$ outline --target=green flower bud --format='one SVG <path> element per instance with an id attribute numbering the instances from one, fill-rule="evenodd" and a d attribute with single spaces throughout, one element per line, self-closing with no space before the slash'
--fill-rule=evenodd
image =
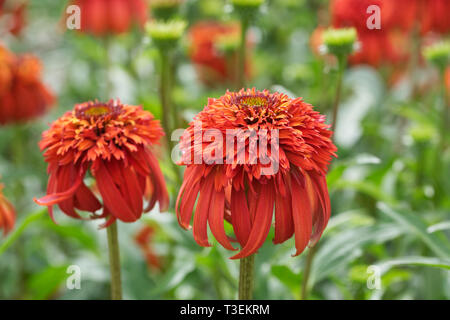
<path id="1" fill-rule="evenodd" d="M 265 1 L 266 0 L 231 0 L 231 4 L 232 4 L 235 11 L 242 17 L 248 19 L 253 18 L 256 14 L 257 11 L 260 7 Z"/>
<path id="2" fill-rule="evenodd" d="M 233 34 L 221 36 L 216 40 L 215 46 L 217 50 L 225 54 L 225 55 L 235 53 L 237 50 L 240 44 L 240 40 L 238 32 L 237 34 Z"/>
<path id="3" fill-rule="evenodd" d="M 423 49 L 423 54 L 426 59 L 430 62 L 436 66 L 441 70 L 444 70 L 450 63 L 450 41 L 446 41 L 438 42 Z"/>
<path id="4" fill-rule="evenodd" d="M 146 27 L 146 31 L 158 48 L 165 50 L 166 49 L 170 49 L 175 47 L 183 35 L 184 32 L 187 25 L 185 21 L 181 20 L 172 20 L 170 21 L 154 21 L 147 23 Z"/>
<path id="5" fill-rule="evenodd" d="M 348 28 L 336 29 L 330 28 L 324 32 L 323 37 L 324 44 L 327 52 L 335 55 L 339 57 L 340 56 L 349 55 L 355 51 L 356 47 L 357 37 L 357 33 L 355 28 Z"/>
<path id="6" fill-rule="evenodd" d="M 181 5 L 184 1 L 185 0 L 153 0 L 150 2 L 150 6 L 152 13 L 152 14 L 156 19 L 167 20 L 173 18 L 178 12 Z"/>

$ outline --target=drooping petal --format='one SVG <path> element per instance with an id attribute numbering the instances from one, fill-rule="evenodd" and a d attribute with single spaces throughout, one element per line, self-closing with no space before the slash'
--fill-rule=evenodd
<path id="1" fill-rule="evenodd" d="M 231 216 L 233 228 L 237 239 L 243 249 L 246 244 L 250 235 L 251 229 L 251 223 L 250 214 L 247 203 L 245 192 L 246 191 L 242 189 L 238 190 L 233 189 L 231 195 Z"/>
<path id="2" fill-rule="evenodd" d="M 224 225 L 224 220 L 225 198 L 225 190 L 216 190 L 215 187 L 212 192 L 211 201 L 208 220 L 211 231 L 214 236 L 221 245 L 225 248 L 229 250 L 235 250 L 231 244 L 225 232 Z"/>
<path id="3" fill-rule="evenodd" d="M 292 237 L 294 230 L 294 224 L 292 212 L 292 201 L 291 190 L 287 189 L 284 196 L 280 193 L 276 193 L 275 206 L 275 234 L 273 242 L 276 244 L 282 243 Z"/>
<path id="4" fill-rule="evenodd" d="M 312 218 L 311 207 L 309 202 L 309 198 L 306 190 L 304 181 L 301 181 L 302 177 L 295 173 L 291 179 L 292 189 L 291 188 L 292 196 L 292 212 L 294 224 L 295 234 L 295 241 L 296 251 L 295 256 L 296 256 L 303 252 L 309 242 L 311 236 L 312 230 Z"/>
<path id="5" fill-rule="evenodd" d="M 193 227 L 194 240 L 201 246 L 207 247 L 210 246 L 208 239 L 207 228 L 207 223 L 209 212 L 211 197 L 213 192 L 214 176 L 213 174 L 209 174 L 202 183 L 200 190 L 200 194 L 195 212 L 194 218 Z"/>
<path id="6" fill-rule="evenodd" d="M 269 183 L 261 185 L 257 207 L 255 219 L 249 238 L 245 246 L 238 254 L 234 255 L 231 259 L 241 259 L 255 253 L 262 245 L 266 239 L 269 232 L 273 216 L 273 210 L 275 198 L 273 185 Z"/>
<path id="7" fill-rule="evenodd" d="M 116 186 L 110 174 L 104 165 L 99 165 L 98 169 L 93 173 L 97 181 L 97 185 L 101 195 L 104 201 L 104 204 L 113 215 L 117 218 L 125 222 L 132 222 L 138 219 L 135 214 L 131 209 L 124 199 L 120 192 Z"/>

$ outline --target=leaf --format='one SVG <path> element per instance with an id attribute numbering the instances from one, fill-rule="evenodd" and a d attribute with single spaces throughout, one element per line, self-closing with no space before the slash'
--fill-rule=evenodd
<path id="1" fill-rule="evenodd" d="M 368 226 L 345 230 L 346 231 L 334 235 L 319 247 L 312 267 L 310 286 L 328 276 L 341 270 L 351 262 L 363 254 L 363 247 L 373 244 L 379 244 L 393 239 L 406 232 L 405 228 L 393 223 L 385 223 L 372 226 Z"/>
<path id="2" fill-rule="evenodd" d="M 83 248 L 91 251 L 95 253 L 99 253 L 99 248 L 98 250 L 97 244 L 94 238 L 90 234 L 85 231 L 78 225 L 74 226 L 68 225 L 55 225 L 51 220 L 46 220 L 42 222 L 43 227 L 50 229 L 62 237 L 68 239 L 78 242 Z"/>
<path id="3" fill-rule="evenodd" d="M 47 208 L 46 208 L 29 215 L 22 222 L 6 239 L 1 245 L 0 248 L 0 256 L 14 243 L 29 226 L 29 225 L 38 220 L 42 217 L 47 213 Z"/>
<path id="4" fill-rule="evenodd" d="M 410 257 L 404 257 L 393 259 L 387 260 L 376 264 L 380 269 L 381 274 L 385 274 L 387 272 L 391 269 L 398 266 L 409 266 L 413 265 L 420 266 L 425 266 L 450 270 L 450 259 L 445 259 L 430 257 L 412 256 Z"/>
<path id="5" fill-rule="evenodd" d="M 288 288 L 291 290 L 294 295 L 294 296 L 298 296 L 300 292 L 300 286 L 302 282 L 302 276 L 303 275 L 294 273 L 289 267 L 281 265 L 274 265 L 271 269 L 271 273 L 283 284 Z"/>
<path id="6" fill-rule="evenodd" d="M 362 193 L 366 194 L 370 196 L 376 200 L 385 202 L 393 205 L 397 203 L 397 200 L 391 196 L 383 192 L 380 187 L 372 183 L 364 181 L 362 181 L 338 180 L 333 186 L 335 190 L 344 189 L 353 189 Z"/>
<path id="7" fill-rule="evenodd" d="M 433 233 L 439 231 L 446 230 L 450 230 L 450 221 L 444 221 L 430 226 L 427 228 L 427 232 L 429 233 Z"/>
<path id="8" fill-rule="evenodd" d="M 405 210 L 393 209 L 384 203 L 378 203 L 377 206 L 381 212 L 385 214 L 390 217 L 398 223 L 404 226 L 419 237 L 438 257 L 445 258 L 450 258 L 450 248 L 449 244 L 444 242 L 446 239 L 438 237 L 436 234 L 430 234 L 427 230 L 427 226 L 420 217 L 419 215 Z"/>
<path id="9" fill-rule="evenodd" d="M 49 298 L 56 292 L 61 285 L 68 277 L 67 270 L 68 265 L 62 265 L 64 266 L 50 267 L 46 268 L 45 270 L 39 273 L 33 275 L 28 281 L 28 288 L 30 292 L 31 296 L 28 298 L 35 300 L 41 300 Z"/>

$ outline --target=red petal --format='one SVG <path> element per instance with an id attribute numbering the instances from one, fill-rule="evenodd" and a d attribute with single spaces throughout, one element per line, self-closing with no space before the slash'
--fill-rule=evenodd
<path id="1" fill-rule="evenodd" d="M 291 204 L 292 202 L 292 198 L 290 190 L 286 187 L 285 196 L 280 193 L 276 193 L 275 210 L 275 236 L 273 241 L 276 245 L 282 243 L 292 237 L 294 230 L 294 223 L 292 213 L 292 208 Z"/>
<path id="2" fill-rule="evenodd" d="M 231 195 L 231 216 L 233 228 L 237 239 L 243 248 L 247 242 L 249 236 L 251 231 L 251 225 L 250 214 L 247 203 L 245 192 L 246 191 L 242 189 L 238 190 L 233 189 Z"/>
<path id="3" fill-rule="evenodd" d="M 236 255 L 230 258 L 233 259 L 240 259 L 248 256 L 254 253 L 261 247 L 268 235 L 270 228 L 273 216 L 274 197 L 274 187 L 270 182 L 266 184 L 261 185 L 255 218 L 249 238 L 244 248 Z"/>
<path id="4" fill-rule="evenodd" d="M 74 204 L 77 209 L 84 211 L 92 212 L 93 213 L 101 208 L 102 206 L 98 199 L 97 199 L 89 188 L 83 183 L 82 182 L 79 188 L 78 188 L 76 193 L 75 194 L 75 200 Z"/>
<path id="5" fill-rule="evenodd" d="M 292 186 L 291 190 L 292 194 L 292 213 L 294 222 L 295 234 L 295 238 L 296 254 L 293 256 L 296 256 L 303 252 L 309 242 L 311 236 L 312 228 L 312 218 L 311 209 L 307 192 L 305 187 L 305 183 L 301 184 L 301 183 L 298 179 L 302 178 L 298 176 L 294 176 L 292 180 L 291 179 Z"/>
<path id="6" fill-rule="evenodd" d="M 199 199 L 197 205 L 194 217 L 193 229 L 194 239 L 198 244 L 205 247 L 210 246 L 208 241 L 207 228 L 207 224 L 210 202 L 213 190 L 214 176 L 215 175 L 211 174 L 206 177 L 201 186 Z"/>
<path id="7" fill-rule="evenodd" d="M 104 201 L 104 204 L 113 215 L 117 218 L 125 222 L 131 222 L 136 221 L 140 216 L 136 217 L 134 213 L 124 199 L 120 192 L 117 188 L 111 176 L 106 168 L 103 164 L 100 164 L 94 174 L 97 181 L 97 185 Z"/>
<path id="8" fill-rule="evenodd" d="M 224 225 L 224 215 L 225 197 L 225 193 L 223 189 L 220 191 L 214 190 L 212 194 L 211 203 L 209 210 L 209 215 L 208 219 L 210 228 L 212 233 L 219 243 L 224 247 L 229 250 L 236 250 L 231 244 L 225 232 Z"/>

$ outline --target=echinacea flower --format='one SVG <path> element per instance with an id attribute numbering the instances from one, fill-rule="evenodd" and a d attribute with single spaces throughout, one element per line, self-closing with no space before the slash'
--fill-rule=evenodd
<path id="1" fill-rule="evenodd" d="M 91 218 L 108 218 L 105 228 L 117 219 L 125 222 L 134 222 L 140 218 L 144 209 L 143 196 L 148 202 L 145 212 L 151 210 L 158 201 L 161 211 L 165 211 L 169 203 L 165 182 L 157 160 L 150 150 L 151 146 L 158 143 L 163 133 L 158 121 L 148 112 L 143 110 L 142 107 L 122 104 L 118 101 L 111 100 L 107 103 L 89 102 L 76 105 L 73 111 L 69 111 L 51 125 L 50 129 L 44 132 L 40 147 L 48 164 L 49 177 L 47 195 L 35 201 L 40 205 L 48 206 L 50 215 L 53 219 L 52 205 L 57 205 L 67 215 L 74 218 L 82 218 L 76 210 L 91 212 Z M 85 183 L 84 179 L 89 171 L 96 182 L 96 187 L 103 201 L 102 205 L 92 190 Z M 103 208 L 102 214 L 95 213 Z"/>
<path id="2" fill-rule="evenodd" d="M 414 16 L 411 10 L 399 10 L 400 3 L 405 3 L 401 0 L 397 1 L 379 0 L 333 0 L 330 4 L 330 9 L 332 13 L 332 23 L 334 28 L 345 28 L 352 27 L 356 28 L 358 37 L 359 47 L 358 51 L 353 54 L 349 60 L 351 64 L 368 64 L 377 67 L 384 63 L 394 64 L 399 62 L 407 56 L 406 50 L 402 46 L 407 38 L 405 30 L 409 30 L 411 26 L 408 20 L 410 17 Z M 381 29 L 370 29 L 368 26 L 368 20 L 375 12 L 368 10 L 371 6 L 375 6 L 379 8 L 380 18 L 379 20 Z M 397 44 L 400 38 L 402 45 Z"/>
<path id="3" fill-rule="evenodd" d="M 15 36 L 19 36 L 25 26 L 25 15 L 28 3 L 25 1 L 19 1 L 15 0 L 14 3 L 10 0 L 0 0 L 0 19 L 3 25 L 6 23 L 6 28 L 9 33 Z M 0 34 L 4 31 L 0 30 Z"/>
<path id="4" fill-rule="evenodd" d="M 208 85 L 213 85 L 218 83 L 231 82 L 235 80 L 237 71 L 237 50 L 239 45 L 240 27 L 238 23 L 223 23 L 212 21 L 201 21 L 190 28 L 189 33 L 190 46 L 189 51 L 190 58 L 196 67 L 200 80 Z M 251 67 L 249 59 L 246 64 L 246 71 L 247 77 L 249 77 Z M 247 46 L 252 46 L 249 40 Z"/>
<path id="5" fill-rule="evenodd" d="M 4 47 L 0 46 L 0 124 L 24 122 L 44 114 L 54 102 L 55 98 L 42 82 L 41 77 L 42 66 L 40 61 L 35 57 L 31 55 L 16 56 Z"/>
<path id="6" fill-rule="evenodd" d="M 420 15 L 422 23 L 422 33 L 430 32 L 434 32 L 442 34 L 446 34 L 450 32 L 450 21 L 449 17 L 450 9 L 450 1 L 446 0 L 417 0 L 421 3 L 418 7 L 419 11 L 418 14 Z"/>
<path id="7" fill-rule="evenodd" d="M 331 140 L 332 133 L 323 116 L 300 98 L 292 99 L 283 94 L 250 89 L 237 92 L 229 92 L 217 99 L 210 99 L 207 106 L 194 119 L 179 142 L 182 153 L 181 165 L 186 165 L 184 180 L 177 199 L 176 210 L 179 223 L 184 229 L 189 229 L 194 207 L 197 202 L 193 219 L 193 233 L 195 241 L 202 246 L 210 246 L 207 232 L 208 224 L 213 235 L 221 245 L 230 250 L 238 250 L 232 245 L 224 227 L 225 220 L 231 224 L 236 238 L 243 249 L 231 259 L 240 259 L 256 253 L 266 239 L 275 217 L 275 234 L 273 242 L 278 245 L 295 235 L 296 255 L 300 254 L 308 244 L 313 245 L 318 241 L 330 217 L 330 204 L 325 176 L 328 165 L 337 150 Z"/>
<path id="8" fill-rule="evenodd" d="M 155 228 L 146 224 L 145 226 L 141 228 L 137 234 L 136 234 L 134 239 L 136 243 L 142 252 L 146 260 L 148 267 L 153 269 L 160 270 L 162 266 L 161 259 L 154 251 L 152 244 L 153 239 L 155 231 Z"/>
<path id="9" fill-rule="evenodd" d="M 95 36 L 104 36 L 110 34 L 121 34 L 129 31 L 134 26 L 143 27 L 148 17 L 147 12 L 148 6 L 145 0 L 74 0 L 69 4 L 79 6 L 81 13 L 81 32 L 91 34 Z"/>
<path id="10" fill-rule="evenodd" d="M 6 199 L 2 192 L 3 188 L 4 188 L 3 184 L 0 184 L 0 230 L 3 229 L 3 235 L 7 235 L 13 228 L 15 223 L 15 212 L 14 208 L 10 202 Z"/>

